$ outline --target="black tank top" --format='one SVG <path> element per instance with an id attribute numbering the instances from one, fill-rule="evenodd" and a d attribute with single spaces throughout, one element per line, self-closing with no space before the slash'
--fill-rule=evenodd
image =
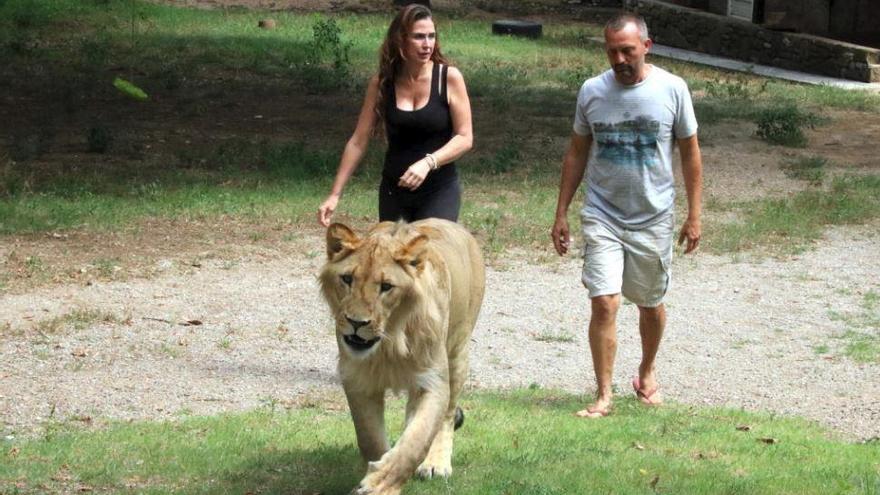
<path id="1" fill-rule="evenodd" d="M 448 67 L 434 62 L 432 71 L 430 96 L 426 106 L 412 111 L 398 110 L 393 80 L 389 83 L 390 87 L 386 101 L 385 121 L 388 144 L 383 171 L 383 178 L 396 189 L 399 178 L 404 174 L 408 167 L 429 153 L 433 153 L 447 143 L 453 135 L 452 121 L 447 96 L 447 87 L 446 74 Z M 457 179 L 457 172 L 454 162 L 443 165 L 438 169 L 430 172 L 421 186 L 415 192 L 428 192 Z M 400 189 L 409 193 L 409 189 Z"/>

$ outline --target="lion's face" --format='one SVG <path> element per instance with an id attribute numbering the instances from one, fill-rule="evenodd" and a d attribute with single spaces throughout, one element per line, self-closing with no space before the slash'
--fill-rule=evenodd
<path id="1" fill-rule="evenodd" d="M 422 261 L 420 255 L 425 236 L 418 236 L 405 242 L 390 235 L 379 233 L 360 239 L 347 227 L 335 223 L 328 228 L 327 237 L 328 261 L 321 273 L 322 290 L 335 318 L 337 339 L 341 350 L 353 358 L 365 358 L 374 352 L 391 333 L 398 331 L 406 313 L 406 302 L 414 290 L 415 279 L 421 267 Z"/>

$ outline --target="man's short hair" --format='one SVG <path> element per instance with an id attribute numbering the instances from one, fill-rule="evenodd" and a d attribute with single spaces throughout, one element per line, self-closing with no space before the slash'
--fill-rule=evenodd
<path id="1" fill-rule="evenodd" d="M 605 30 L 615 32 L 619 31 L 625 28 L 627 24 L 634 23 L 637 27 L 639 31 L 640 39 L 643 42 L 647 41 L 649 37 L 648 29 L 645 21 L 641 16 L 626 12 L 624 12 L 615 16 L 608 21 L 605 26 Z"/>

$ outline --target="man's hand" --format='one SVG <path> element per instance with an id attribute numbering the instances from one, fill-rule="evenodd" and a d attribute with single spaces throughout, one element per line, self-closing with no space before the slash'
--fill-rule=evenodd
<path id="1" fill-rule="evenodd" d="M 687 240 L 687 244 L 684 253 L 688 254 L 694 251 L 698 248 L 701 235 L 701 224 L 699 219 L 694 219 L 688 218 L 684 223 L 681 229 L 678 241 L 679 246 Z"/>
<path id="2" fill-rule="evenodd" d="M 398 186 L 404 188 L 414 191 L 423 183 L 430 170 L 430 166 L 424 158 L 411 165 L 403 175 L 399 178 Z"/>
<path id="3" fill-rule="evenodd" d="M 567 253 L 570 243 L 570 235 L 568 222 L 566 218 L 562 217 L 563 218 L 557 218 L 551 231 L 551 236 L 557 253 L 561 256 Z"/>

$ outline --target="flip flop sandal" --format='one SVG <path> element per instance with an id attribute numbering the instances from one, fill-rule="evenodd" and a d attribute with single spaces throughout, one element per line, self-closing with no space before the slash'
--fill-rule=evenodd
<path id="1" fill-rule="evenodd" d="M 590 419 L 595 419 L 605 417 L 610 414 L 610 407 L 602 408 L 594 407 L 590 407 L 583 410 L 573 413 L 578 417 Z"/>
<path id="2" fill-rule="evenodd" d="M 646 391 L 641 386 L 640 377 L 634 377 L 632 381 L 632 386 L 634 390 L 639 401 L 644 404 L 650 406 L 656 406 L 661 404 L 661 402 L 652 400 L 652 397 L 656 394 L 659 389 L 659 385 L 652 390 Z"/>

